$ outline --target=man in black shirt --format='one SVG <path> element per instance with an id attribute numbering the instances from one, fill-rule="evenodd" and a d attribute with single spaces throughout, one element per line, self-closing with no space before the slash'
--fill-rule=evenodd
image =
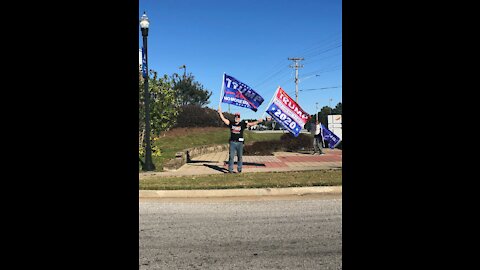
<path id="1" fill-rule="evenodd" d="M 242 165 L 243 148 L 244 140 L 243 133 L 246 128 L 252 126 L 256 125 L 264 120 L 262 119 L 249 123 L 244 122 L 246 121 L 240 119 L 240 113 L 235 113 L 235 119 L 232 124 L 229 120 L 224 117 L 222 113 L 221 107 L 220 105 L 218 111 L 222 120 L 230 129 L 230 137 L 229 142 L 230 146 L 229 151 L 229 165 L 228 169 L 229 173 L 233 173 L 233 168 L 235 151 L 237 155 L 237 169 L 240 174 L 242 170 Z"/>

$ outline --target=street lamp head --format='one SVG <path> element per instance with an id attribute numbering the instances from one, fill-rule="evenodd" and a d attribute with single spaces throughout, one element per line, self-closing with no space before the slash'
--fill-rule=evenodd
<path id="1" fill-rule="evenodd" d="M 140 21 L 140 27 L 143 29 L 148 29 L 149 27 L 149 20 L 145 12 L 144 13 L 141 18 Z"/>

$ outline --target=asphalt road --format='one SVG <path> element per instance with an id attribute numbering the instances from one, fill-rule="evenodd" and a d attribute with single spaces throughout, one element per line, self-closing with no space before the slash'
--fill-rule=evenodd
<path id="1" fill-rule="evenodd" d="M 307 195 L 270 198 L 257 198 L 174 200 L 141 200 L 139 208 L 140 217 L 139 246 L 139 269 L 342 269 L 342 204 L 341 195 Z"/>

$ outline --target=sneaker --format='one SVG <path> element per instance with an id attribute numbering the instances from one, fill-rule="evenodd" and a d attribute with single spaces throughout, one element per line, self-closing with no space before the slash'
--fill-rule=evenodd
<path id="1" fill-rule="evenodd" d="M 242 173 L 241 169 L 240 171 L 239 169 L 238 173 Z"/>

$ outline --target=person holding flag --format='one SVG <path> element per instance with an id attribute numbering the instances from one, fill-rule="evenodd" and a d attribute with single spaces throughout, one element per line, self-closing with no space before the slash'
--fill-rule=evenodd
<path id="1" fill-rule="evenodd" d="M 324 141 L 323 134 L 323 130 L 320 123 L 319 124 L 318 117 L 317 118 L 314 124 L 313 122 L 312 125 L 311 134 L 314 136 L 313 141 L 313 151 L 312 155 L 316 155 L 314 154 L 318 151 L 319 156 L 320 155 L 324 155 L 323 150 L 323 145 Z"/>
<path id="2" fill-rule="evenodd" d="M 240 113 L 235 113 L 235 117 L 233 123 L 229 120 L 225 118 L 219 104 L 218 112 L 223 122 L 228 126 L 230 130 L 229 149 L 229 159 L 228 172 L 233 174 L 234 160 L 235 155 L 237 155 L 237 169 L 238 173 L 242 173 L 242 161 L 244 141 L 243 133 L 246 128 L 261 123 L 264 119 L 259 119 L 256 121 L 247 123 L 243 120 L 241 120 Z"/>

